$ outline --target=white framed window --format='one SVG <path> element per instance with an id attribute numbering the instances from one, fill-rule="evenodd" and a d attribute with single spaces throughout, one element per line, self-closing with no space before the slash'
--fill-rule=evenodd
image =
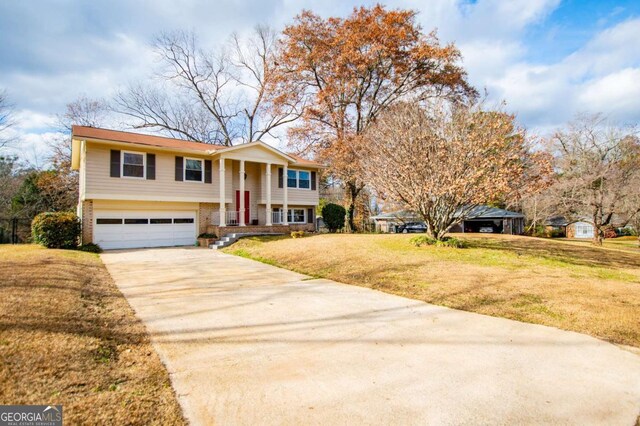
<path id="1" fill-rule="evenodd" d="M 297 171 L 295 170 L 288 169 L 287 172 L 287 187 L 290 188 L 297 188 Z"/>
<path id="2" fill-rule="evenodd" d="M 204 182 L 204 162 L 202 159 L 186 158 L 184 160 L 184 181 L 200 182 Z"/>
<path id="3" fill-rule="evenodd" d="M 306 210 L 303 208 L 291 208 L 293 209 L 288 209 L 287 214 L 287 223 L 306 223 Z M 273 212 L 276 216 L 282 217 L 282 208 L 273 208 Z"/>
<path id="4" fill-rule="evenodd" d="M 146 179 L 146 154 L 138 152 L 134 152 L 122 151 L 121 156 L 121 176 L 124 177 L 129 178 Z"/>
<path id="5" fill-rule="evenodd" d="M 288 223 L 305 223 L 305 209 L 300 209 L 294 208 L 288 210 L 287 219 Z"/>
<path id="6" fill-rule="evenodd" d="M 310 189 L 310 183 L 311 175 L 309 171 L 298 171 L 298 188 L 303 189 Z"/>
<path id="7" fill-rule="evenodd" d="M 303 170 L 287 169 L 287 187 L 290 188 L 301 189 L 305 189 L 310 190 L 311 186 L 311 172 Z"/>

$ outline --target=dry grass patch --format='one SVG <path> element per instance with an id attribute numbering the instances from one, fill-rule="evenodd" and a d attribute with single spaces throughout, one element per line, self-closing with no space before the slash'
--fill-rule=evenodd
<path id="1" fill-rule="evenodd" d="M 610 239 L 606 239 L 604 242 L 603 248 L 606 248 L 614 250 L 620 250 L 638 254 L 640 255 L 640 245 L 638 237 L 632 236 L 627 236 Z M 571 240 L 565 239 L 566 242 L 579 245 L 589 245 L 592 243 L 589 241 Z"/>
<path id="2" fill-rule="evenodd" d="M 114 284 L 97 255 L 75 251 L 49 250 L 36 246 L 0 246 L 0 292 L 0 404 L 63 404 L 65 424 L 185 424 L 165 368 L 150 343 L 144 327 Z"/>
<path id="3" fill-rule="evenodd" d="M 356 235 L 334 234 L 297 239 L 266 237 L 241 240 L 226 250 L 230 253 L 252 258 L 314 276 L 372 288 L 444 306 L 586 333 L 612 342 L 640 347 L 640 255 L 632 252 L 545 239 L 507 236 L 464 236 L 470 247 L 466 249 L 415 247 L 409 243 L 410 235 Z"/>

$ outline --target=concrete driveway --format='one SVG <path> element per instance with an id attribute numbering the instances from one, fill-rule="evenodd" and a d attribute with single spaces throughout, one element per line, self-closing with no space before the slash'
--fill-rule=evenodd
<path id="1" fill-rule="evenodd" d="M 371 290 L 306 276 L 207 249 L 175 248 L 103 253 L 102 258 L 115 281 L 147 328 L 154 344 L 168 368 L 175 390 L 191 424 L 527 424 L 533 423 L 634 425 L 640 410 L 640 357 L 588 336 L 545 327 L 443 308 Z"/>

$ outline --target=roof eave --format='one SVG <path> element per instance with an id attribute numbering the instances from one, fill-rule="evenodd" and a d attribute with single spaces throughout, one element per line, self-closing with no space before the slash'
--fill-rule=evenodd
<path id="1" fill-rule="evenodd" d="M 134 146 L 142 148 L 150 148 L 163 151 L 174 152 L 181 152 L 202 155 L 211 155 L 209 150 L 206 151 L 186 148 L 170 147 L 163 146 L 152 144 L 147 144 L 135 142 L 120 141 L 90 137 L 86 137 L 77 135 L 72 135 L 72 141 L 77 140 L 81 141 L 84 140 L 97 143 L 104 144 L 114 145 L 126 147 L 127 146 Z"/>
<path id="2" fill-rule="evenodd" d="M 280 156 L 290 162 L 295 163 L 296 161 L 294 158 L 275 148 L 261 141 L 254 141 L 247 143 L 241 144 L 216 150 L 212 152 L 212 155 L 223 155 L 230 152 L 233 152 L 249 148 L 255 146 L 261 146 L 279 156 Z"/>

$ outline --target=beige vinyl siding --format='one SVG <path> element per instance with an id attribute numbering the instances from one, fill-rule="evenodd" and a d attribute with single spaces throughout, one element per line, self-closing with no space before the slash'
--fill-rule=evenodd
<path id="1" fill-rule="evenodd" d="M 317 181 L 316 184 L 316 190 L 298 189 L 288 188 L 288 204 L 293 205 L 310 206 L 317 205 L 319 201 L 319 186 Z M 284 188 L 278 188 L 279 166 L 274 165 L 272 168 L 271 182 L 272 194 L 272 204 L 281 204 L 283 201 Z M 317 169 L 293 166 L 288 169 L 305 170 L 310 172 L 315 171 L 318 176 Z M 266 189 L 262 192 L 263 196 L 259 203 L 266 203 Z M 286 186 L 286 175 L 283 178 L 283 186 Z M 266 187 L 266 170 L 265 172 L 264 180 L 265 184 L 263 187 Z M 315 179 L 319 179 L 317 175 Z"/>
<path id="2" fill-rule="evenodd" d="M 219 202 L 219 159 L 205 154 L 177 154 L 184 157 L 212 160 L 212 185 L 199 182 L 175 181 L 175 153 L 152 148 L 142 148 L 138 146 L 124 149 L 121 145 L 113 145 L 86 141 L 80 174 L 81 200 L 99 199 L 114 200 L 184 202 Z M 266 204 L 266 163 L 254 162 L 259 160 L 272 163 L 271 185 L 272 191 L 272 204 L 282 204 L 284 189 L 278 187 L 278 168 L 282 166 L 275 162 L 282 160 L 261 146 L 236 153 L 246 154 L 245 167 L 246 174 L 245 189 L 251 192 L 251 218 L 255 219 L 258 212 L 258 204 Z M 110 149 L 129 152 L 152 153 L 156 155 L 156 180 L 110 177 Z M 225 162 L 225 200 L 229 208 L 235 208 L 235 191 L 239 189 L 239 160 L 227 158 Z M 319 196 L 319 187 L 314 190 L 288 189 L 288 201 L 289 205 L 313 206 L 318 204 Z M 317 169 L 294 166 L 290 169 L 317 171 Z"/>
<path id="3" fill-rule="evenodd" d="M 289 188 L 287 200 L 289 205 L 297 204 L 303 206 L 314 206 L 318 204 L 319 200 L 319 193 L 318 182 L 316 182 L 316 190 L 306 189 L 297 189 Z M 284 195 L 284 188 L 278 188 L 278 168 L 282 166 L 273 165 L 271 169 L 271 204 L 282 204 Z M 267 194 L 266 185 L 267 179 L 266 172 L 266 168 L 263 168 L 261 178 L 265 184 L 261 190 L 262 197 L 259 202 L 263 204 L 267 202 Z M 289 169 L 296 170 L 305 170 L 311 172 L 316 172 L 316 181 L 318 178 L 318 170 L 305 167 L 289 167 Z M 284 175 L 283 186 L 287 185 L 287 179 Z"/>
<path id="4" fill-rule="evenodd" d="M 318 191 L 307 190 L 299 189 L 293 189 L 289 188 L 288 197 L 288 203 L 291 207 L 291 205 L 307 205 L 305 206 L 313 205 L 317 205 L 319 201 Z"/>
<path id="5" fill-rule="evenodd" d="M 156 180 L 110 177 L 110 149 L 116 149 L 122 151 L 122 147 L 86 142 L 86 164 L 84 180 L 84 198 L 89 199 L 155 200 L 166 201 L 184 201 L 217 202 L 219 194 L 219 161 L 212 161 L 212 184 L 175 180 L 175 154 L 164 151 L 134 147 L 124 150 L 131 152 L 152 153 L 156 155 Z M 226 173 L 227 190 L 231 191 L 231 169 L 227 164 Z M 205 155 L 187 154 L 186 157 L 203 159 L 212 159 Z M 229 203 L 231 199 L 231 194 L 225 194 Z"/>
<path id="6" fill-rule="evenodd" d="M 93 206 L 94 210 L 139 210 L 162 211 L 198 211 L 199 203 L 181 202 L 159 202 L 137 201 L 109 200 L 93 200 Z"/>
<path id="7" fill-rule="evenodd" d="M 79 200 L 85 200 L 86 188 L 86 142 L 82 141 L 80 144 L 80 164 L 81 164 L 79 172 Z"/>

